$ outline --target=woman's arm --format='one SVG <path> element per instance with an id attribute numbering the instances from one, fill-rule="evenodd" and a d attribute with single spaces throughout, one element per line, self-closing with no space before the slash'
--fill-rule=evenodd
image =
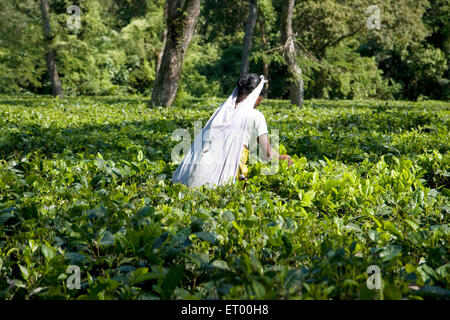
<path id="1" fill-rule="evenodd" d="M 270 141 L 268 137 L 268 134 L 264 134 L 260 136 L 259 136 L 257 140 L 260 147 L 260 149 L 266 161 L 270 160 L 274 158 L 277 158 L 281 160 L 287 160 L 288 162 L 288 166 L 289 166 L 293 165 L 293 161 L 289 155 L 280 155 L 274 150 L 271 147 Z"/>

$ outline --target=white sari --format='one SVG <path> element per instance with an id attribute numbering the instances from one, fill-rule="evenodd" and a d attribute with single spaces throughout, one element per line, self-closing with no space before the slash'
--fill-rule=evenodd
<path id="1" fill-rule="evenodd" d="M 236 176 L 243 147 L 245 133 L 247 125 L 247 112 L 253 108 L 264 86 L 267 81 L 261 75 L 261 81 L 257 88 L 255 88 L 249 96 L 235 107 L 238 89 L 236 87 L 228 98 L 214 113 L 200 133 L 195 138 L 189 151 L 174 173 L 172 178 L 172 182 L 185 184 L 189 187 L 197 187 L 205 185 L 214 188 L 215 186 L 224 185 L 232 181 Z"/>

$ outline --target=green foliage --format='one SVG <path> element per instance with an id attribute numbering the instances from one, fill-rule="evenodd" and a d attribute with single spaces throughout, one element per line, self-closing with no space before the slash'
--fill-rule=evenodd
<path id="1" fill-rule="evenodd" d="M 30 0 L 22 1 L 4 0 L 0 4 L 0 93 L 8 92 L 13 93 L 32 91 L 38 91 L 42 86 L 42 76 L 46 71 L 46 66 L 44 57 L 44 49 L 42 45 L 43 39 L 39 8 L 34 1 Z"/>
<path id="2" fill-rule="evenodd" d="M 127 23 L 123 28 L 114 28 L 117 16 L 111 16 L 107 9 L 114 11 L 115 4 L 101 3 L 95 0 L 84 1 L 58 0 L 51 2 L 51 25 L 58 72 L 60 76 L 65 94 L 70 96 L 83 95 L 101 95 L 127 93 L 149 93 L 155 77 L 156 69 L 156 55 L 162 45 L 162 33 L 164 29 L 162 1 L 147 1 L 148 11 L 143 16 L 134 18 L 123 17 Z M 42 37 L 42 24 L 38 2 L 26 1 L 20 4 L 13 4 L 8 1 L 0 7 L 2 18 L 0 28 L 6 31 L 1 33 L 0 40 L 6 44 L 0 50 L 0 92 L 16 92 L 26 90 L 41 93 L 51 92 L 50 83 L 47 75 Z M 81 28 L 78 32 L 70 30 L 67 26 L 69 15 L 66 11 L 70 5 L 78 5 L 81 9 Z M 19 27 L 25 30 L 17 29 L 17 21 L 21 22 Z M 120 10 L 119 16 L 125 14 L 125 10 Z"/>
<path id="3" fill-rule="evenodd" d="M 388 81 L 383 79 L 382 75 L 382 71 L 378 69 L 374 58 L 362 57 L 354 51 L 357 49 L 357 41 L 351 41 L 351 43 L 328 49 L 323 60 L 319 62 L 312 61 L 307 58 L 300 59 L 300 63 L 306 67 L 304 71 L 306 92 L 308 97 L 317 97 L 347 99 L 365 99 L 369 98 L 392 99 L 400 89 L 398 85 L 391 86 Z"/>
<path id="4" fill-rule="evenodd" d="M 196 97 L 221 96 L 222 94 L 220 83 L 208 74 L 207 70 L 214 67 L 214 63 L 219 59 L 219 49 L 214 45 L 201 43 L 199 36 L 194 36 L 194 38 L 191 42 L 184 62 L 181 79 L 181 93 L 185 92 L 191 96 Z M 186 99 L 180 98 L 181 102 Z"/>
<path id="5" fill-rule="evenodd" d="M 439 48 L 429 47 L 420 47 L 409 51 L 407 58 L 405 58 L 404 63 L 411 71 L 409 75 L 412 81 L 410 81 L 408 86 L 412 92 L 426 92 L 429 98 L 433 99 L 440 98 L 446 100 L 450 99 L 450 81 L 444 76 L 449 67 L 447 64 L 447 59 L 444 53 Z M 424 93 L 419 96 L 424 98 Z"/>
<path id="6" fill-rule="evenodd" d="M 370 0 L 320 1 L 296 1 L 293 20 L 293 26 L 299 62 L 305 76 L 306 98 L 363 98 L 425 100 L 431 99 L 448 100 L 450 95 L 449 32 L 449 0 L 391 0 L 377 3 L 381 11 L 381 30 L 368 30 L 365 24 L 370 15 L 365 10 L 374 3 Z M 130 0 L 122 1 L 100 0 L 55 0 L 50 2 L 50 16 L 57 67 L 65 94 L 69 96 L 99 95 L 143 94 L 150 96 L 156 74 L 157 61 L 163 49 L 163 37 L 166 27 L 164 19 L 164 0 Z M 238 0 L 221 1 L 215 0 L 203 0 L 195 37 L 189 47 L 182 72 L 178 104 L 191 97 L 227 96 L 234 87 L 240 71 L 244 33 L 248 15 L 248 1 Z M 46 66 L 39 1 L 29 0 L 18 1 L 4 0 L 0 5 L 0 93 L 30 92 L 40 94 L 50 94 L 51 88 Z M 281 12 L 283 1 L 258 0 L 258 19 L 254 33 L 250 68 L 250 72 L 263 73 L 263 63 L 267 63 L 270 79 L 269 98 L 289 98 L 289 79 L 280 41 Z M 81 7 L 81 29 L 77 33 L 66 27 L 69 16 L 66 10 L 71 4 Z"/>
<path id="7" fill-rule="evenodd" d="M 294 166 L 288 167 L 283 161 L 276 175 L 261 175 L 262 163 L 251 165 L 246 190 L 241 182 L 212 190 L 205 188 L 191 189 L 169 182 L 175 167 L 170 158 L 172 149 L 178 142 L 171 139 L 172 132 L 179 128 L 191 128 L 195 120 L 206 122 L 220 100 L 187 100 L 177 107 L 148 109 L 145 99 L 128 97 L 110 98 L 59 99 L 0 96 L 0 228 L 0 298 L 5 299 L 400 299 L 449 299 L 449 201 L 450 193 L 449 120 L 450 104 L 440 102 L 306 101 L 304 109 L 293 108 L 285 101 L 267 100 L 260 108 L 267 118 L 270 130 L 279 129 L 281 146 L 293 156 Z M 383 288 L 377 292 L 366 289 L 367 267 L 376 264 L 382 269 Z M 69 265 L 79 265 L 81 273 L 81 290 L 67 289 Z"/>
<path id="8" fill-rule="evenodd" d="M 126 93 L 148 93 L 155 78 L 156 68 L 155 54 L 163 43 L 160 38 L 163 28 L 163 15 L 162 8 L 148 13 L 145 17 L 132 19 L 127 26 L 118 31 L 111 28 L 102 6 L 96 1 L 88 1 L 80 5 L 83 12 L 82 27 L 79 33 L 73 33 L 66 27 L 67 14 L 61 13 L 56 16 L 55 31 L 55 48 L 59 58 L 59 70 L 62 76 L 64 90 L 70 95 L 102 95 Z"/>

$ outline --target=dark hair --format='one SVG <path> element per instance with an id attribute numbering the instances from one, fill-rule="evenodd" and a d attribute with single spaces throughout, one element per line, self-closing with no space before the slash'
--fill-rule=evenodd
<path id="1" fill-rule="evenodd" d="M 260 83 L 262 81 L 259 75 L 252 73 L 248 73 L 250 74 L 243 74 L 239 79 L 237 82 L 238 91 L 237 96 L 237 102 L 240 102 L 248 96 Z M 264 96 L 265 94 L 266 88 L 264 87 L 260 94 L 260 96 Z"/>

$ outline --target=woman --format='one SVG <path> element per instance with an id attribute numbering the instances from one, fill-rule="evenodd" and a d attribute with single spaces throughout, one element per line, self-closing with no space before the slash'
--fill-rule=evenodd
<path id="1" fill-rule="evenodd" d="M 242 180 L 247 178 L 248 172 L 247 164 L 250 152 L 249 149 L 253 151 L 259 144 L 260 152 L 265 160 L 270 160 L 274 157 L 277 157 L 281 160 L 287 160 L 290 167 L 293 163 L 293 162 L 289 155 L 278 155 L 272 148 L 268 136 L 267 124 L 264 115 L 256 109 L 261 103 L 264 98 L 266 91 L 265 85 L 257 99 L 253 109 L 249 110 L 247 114 L 248 115 L 247 126 L 244 141 L 244 147 L 241 155 L 237 177 Z M 236 102 L 236 107 L 254 90 L 256 89 L 262 80 L 257 74 L 245 74 L 238 80 L 237 85 L 238 90 Z"/>
<path id="2" fill-rule="evenodd" d="M 288 160 L 290 166 L 293 162 L 288 155 L 278 155 L 271 149 L 268 137 L 267 125 L 264 116 L 254 108 L 261 103 L 264 94 L 263 89 L 266 81 L 263 76 L 259 77 L 255 74 L 246 74 L 239 79 L 236 88 L 230 96 L 214 113 L 200 133 L 193 142 L 189 151 L 173 175 L 172 181 L 181 183 L 191 187 L 206 185 L 212 187 L 226 184 L 240 176 L 244 179 L 248 172 L 246 165 L 250 150 L 258 144 L 267 160 L 277 157 L 283 160 Z"/>

